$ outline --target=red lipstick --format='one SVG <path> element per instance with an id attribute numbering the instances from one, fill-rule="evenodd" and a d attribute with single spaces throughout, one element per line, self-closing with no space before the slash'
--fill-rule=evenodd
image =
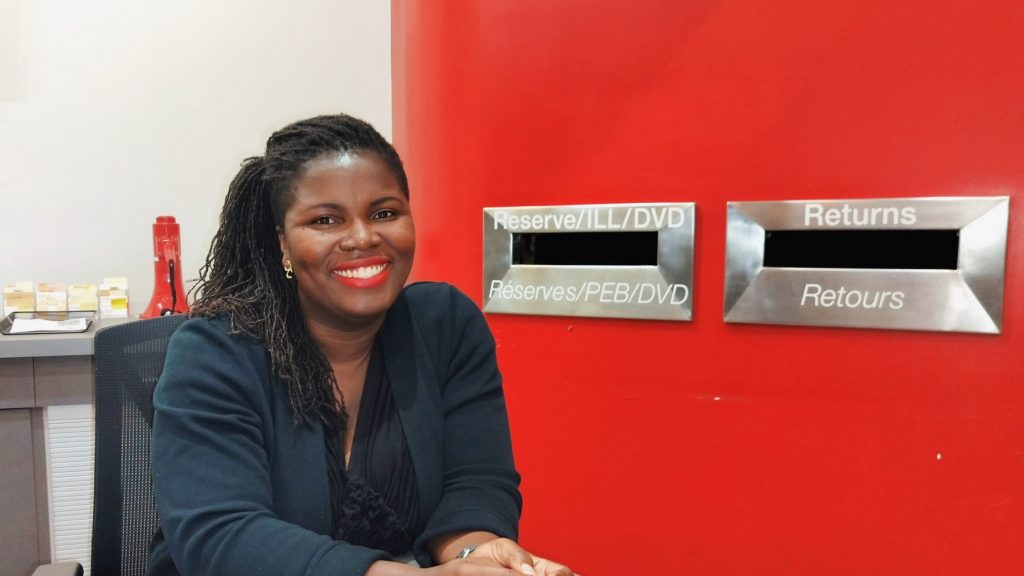
<path id="1" fill-rule="evenodd" d="M 333 271 L 334 278 L 340 283 L 348 287 L 362 289 L 375 287 L 385 282 L 390 275 L 391 263 L 389 259 L 381 257 L 371 257 L 347 261 L 335 267 Z"/>

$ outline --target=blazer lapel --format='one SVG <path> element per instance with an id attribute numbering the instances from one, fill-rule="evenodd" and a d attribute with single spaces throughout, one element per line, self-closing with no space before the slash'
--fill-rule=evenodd
<path id="1" fill-rule="evenodd" d="M 389 310 L 382 329 L 384 362 L 415 472 L 418 490 L 421 521 L 426 522 L 438 503 L 442 492 L 443 440 L 443 411 L 438 383 L 432 360 L 413 319 L 408 302 L 402 294 Z"/>

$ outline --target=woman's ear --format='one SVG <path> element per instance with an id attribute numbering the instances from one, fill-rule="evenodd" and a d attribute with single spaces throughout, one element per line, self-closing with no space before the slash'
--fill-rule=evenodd
<path id="1" fill-rule="evenodd" d="M 283 256 L 283 261 L 288 259 L 288 254 L 287 245 L 283 228 L 277 225 L 276 230 L 278 234 L 279 242 L 280 249 Z"/>

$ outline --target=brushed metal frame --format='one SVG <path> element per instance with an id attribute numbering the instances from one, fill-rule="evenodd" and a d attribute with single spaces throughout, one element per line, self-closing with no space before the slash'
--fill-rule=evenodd
<path id="1" fill-rule="evenodd" d="M 484 242 L 484 311 L 491 313 L 646 319 L 684 321 L 692 320 L 692 290 L 695 203 L 645 203 L 483 208 Z M 632 232 L 637 231 L 658 231 L 658 254 L 656 266 L 565 266 L 512 264 L 512 234 L 520 232 Z M 507 298 L 494 291 L 494 286 L 511 286 L 527 297 Z M 512 218 L 542 222 L 541 226 L 508 226 Z M 666 214 L 681 215 L 682 222 L 675 222 Z M 652 214 L 662 214 L 658 223 L 648 217 Z M 640 218 L 637 214 L 647 214 L 648 218 Z"/>
<path id="2" fill-rule="evenodd" d="M 991 333 L 1000 333 L 1002 326 L 1006 245 L 1009 214 L 1009 198 L 1005 196 L 982 197 L 943 197 L 855 200 L 820 200 L 765 202 L 728 202 L 724 318 L 726 322 L 780 324 Z M 898 229 L 934 229 L 959 230 L 958 268 L 954 270 L 895 270 L 768 268 L 763 266 L 765 230 L 807 230 Z M 914 208 L 917 220 L 909 225 L 828 226 L 818 221 L 808 226 L 804 213 L 808 204 L 820 204 L 826 209 L 847 205 L 860 210 L 875 208 Z M 902 307 L 855 308 L 832 306 L 805 306 L 810 284 L 863 292 L 876 298 L 885 291 L 904 293 Z"/>

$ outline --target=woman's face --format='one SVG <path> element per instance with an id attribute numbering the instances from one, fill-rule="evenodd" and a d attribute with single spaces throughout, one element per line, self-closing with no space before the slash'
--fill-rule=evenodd
<path id="1" fill-rule="evenodd" d="M 307 320 L 342 329 L 363 326 L 380 318 L 397 299 L 411 270 L 415 247 L 414 225 L 408 201 L 387 164 L 374 153 L 357 151 L 324 156 L 307 163 L 292 188 L 292 201 L 284 216 L 279 238 L 284 259 L 291 262 L 303 312 Z"/>

